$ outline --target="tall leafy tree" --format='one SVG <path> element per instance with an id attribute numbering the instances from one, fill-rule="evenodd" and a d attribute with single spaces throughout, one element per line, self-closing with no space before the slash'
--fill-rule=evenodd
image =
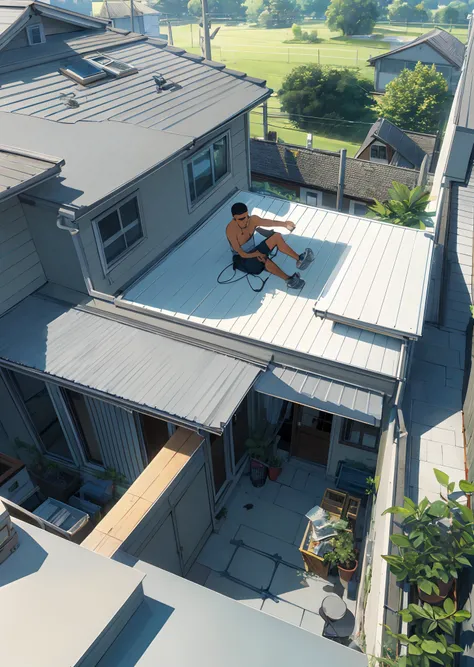
<path id="1" fill-rule="evenodd" d="M 278 27 L 290 27 L 299 18 L 300 10 L 295 0 L 269 0 L 266 4 L 264 11 L 259 15 L 259 22 L 267 28 Z"/>
<path id="2" fill-rule="evenodd" d="M 388 6 L 388 16 L 391 21 L 404 22 L 426 22 L 429 18 L 428 12 L 425 10 L 423 2 L 414 6 L 406 2 L 400 2 L 398 1 Z"/>
<path id="3" fill-rule="evenodd" d="M 441 115 L 448 97 L 448 86 L 446 80 L 442 74 L 436 71 L 435 66 L 424 65 L 418 61 L 414 70 L 405 69 L 393 80 L 386 87 L 385 95 L 377 101 L 379 114 L 401 128 L 413 131 L 433 133 L 439 129 Z"/>
<path id="4" fill-rule="evenodd" d="M 318 18 L 323 17 L 325 13 L 328 8 L 330 0 L 297 0 L 297 3 L 303 16 L 314 16 Z"/>
<path id="5" fill-rule="evenodd" d="M 347 69 L 339 69 L 313 64 L 296 67 L 286 77 L 278 93 L 283 111 L 288 113 L 292 122 L 297 126 L 303 129 L 310 129 L 315 120 L 302 118 L 302 116 L 313 117 L 326 117 L 335 119 L 360 120 L 369 114 L 372 103 L 372 97 L 361 84 L 354 73 Z"/>
<path id="6" fill-rule="evenodd" d="M 468 16 L 470 12 L 469 6 L 465 3 L 459 2 L 452 2 L 446 6 L 440 8 L 435 14 L 435 19 L 437 23 L 453 24 L 468 23 Z"/>
<path id="7" fill-rule="evenodd" d="M 332 0 L 326 12 L 327 21 L 328 27 L 332 30 L 340 30 L 344 36 L 367 34 L 371 34 L 374 26 L 378 17 L 378 6 L 376 0 Z"/>
<path id="8" fill-rule="evenodd" d="M 258 18 L 264 9 L 265 7 L 265 0 L 245 0 L 245 6 L 248 20 L 255 22 L 259 19 Z"/>
<path id="9" fill-rule="evenodd" d="M 151 6 L 156 9 L 165 15 L 176 17 L 187 14 L 187 8 L 188 0 L 159 0 Z"/>

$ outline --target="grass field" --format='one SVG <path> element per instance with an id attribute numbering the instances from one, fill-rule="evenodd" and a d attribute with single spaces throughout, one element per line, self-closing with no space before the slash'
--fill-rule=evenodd
<path id="1" fill-rule="evenodd" d="M 243 71 L 252 76 L 264 78 L 274 91 L 278 91 L 285 76 L 296 66 L 309 63 L 315 63 L 355 68 L 363 85 L 370 87 L 373 83 L 373 69 L 367 63 L 368 57 L 390 50 L 396 43 L 382 40 L 387 36 L 393 36 L 407 41 L 427 31 L 433 26 L 375 26 L 373 39 L 342 38 L 338 33 L 331 32 L 323 22 L 305 22 L 303 28 L 309 30 L 316 30 L 321 41 L 317 44 L 299 44 L 285 43 L 293 37 L 291 29 L 262 29 L 244 25 L 234 26 L 222 25 L 218 34 L 212 42 L 212 59 L 225 63 L 228 67 Z M 343 147 L 347 148 L 349 155 L 354 155 L 361 142 L 360 137 L 365 135 L 368 128 L 361 124 L 353 129 L 358 139 L 350 143 L 344 137 L 352 134 L 347 128 L 340 134 L 338 124 L 321 122 L 315 125 L 313 147 L 329 150 L 338 150 Z M 279 117 L 271 117 L 272 113 L 280 113 L 279 101 L 274 95 L 269 102 L 269 127 L 277 131 L 279 138 L 288 143 L 304 145 L 306 140 L 306 132 L 297 129 L 286 119 Z M 189 24 L 173 27 L 174 44 L 195 53 L 199 53 L 199 26 Z M 252 136 L 262 136 L 262 120 L 261 109 L 251 114 L 251 126 Z M 453 28 L 453 34 L 463 41 L 467 40 L 467 28 Z M 328 130 L 322 131 L 322 125 Z M 219 24 L 213 24 L 214 29 Z"/>

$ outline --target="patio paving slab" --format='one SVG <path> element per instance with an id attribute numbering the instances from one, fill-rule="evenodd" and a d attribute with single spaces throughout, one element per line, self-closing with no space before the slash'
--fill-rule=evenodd
<path id="1" fill-rule="evenodd" d="M 308 523 L 308 519 L 304 516 L 303 516 L 300 523 L 296 536 L 293 543 L 295 546 L 300 547 Z"/>
<path id="2" fill-rule="evenodd" d="M 217 571 L 224 571 L 227 567 L 236 549 L 236 547 L 230 544 L 229 540 L 222 536 L 222 534 L 212 533 L 197 558 L 197 563 Z"/>
<path id="3" fill-rule="evenodd" d="M 212 571 L 209 567 L 202 565 L 196 561 L 190 569 L 185 578 L 203 586 L 205 585 L 208 578 Z"/>
<path id="4" fill-rule="evenodd" d="M 325 622 L 323 618 L 318 614 L 313 613 L 305 609 L 303 616 L 302 621 L 300 626 L 301 628 L 318 635 L 322 635 L 323 630 Z"/>
<path id="5" fill-rule="evenodd" d="M 275 569 L 275 564 L 273 560 L 243 547 L 239 547 L 227 570 L 230 575 L 241 582 L 255 587 L 261 589 L 267 589 L 272 579 Z"/>
<path id="6" fill-rule="evenodd" d="M 218 534 L 230 541 L 232 539 L 233 539 L 239 528 L 240 524 L 231 519 L 226 518 L 217 529 Z"/>
<path id="7" fill-rule="evenodd" d="M 330 593 L 334 592 L 334 585 L 324 579 L 308 576 L 304 576 L 296 570 L 287 566 L 280 564 L 277 569 L 270 588 L 271 593 L 288 602 L 318 614 L 323 599 Z"/>
<path id="8" fill-rule="evenodd" d="M 243 585 L 241 585 L 215 572 L 211 572 L 206 583 L 206 588 L 222 594 L 255 609 L 261 610 L 263 602 L 263 598 L 249 588 Z"/>
<path id="9" fill-rule="evenodd" d="M 299 491 L 304 491 L 310 472 L 301 469 L 297 469 L 293 478 L 291 485 L 292 488 Z"/>
<path id="10" fill-rule="evenodd" d="M 281 486 L 278 494 L 275 500 L 275 504 L 293 512 L 297 513 L 304 516 L 314 505 L 312 496 L 297 490 L 291 487 Z"/>
<path id="11" fill-rule="evenodd" d="M 235 537 L 236 540 L 242 540 L 246 545 L 264 552 L 270 555 L 278 555 L 285 561 L 294 565 L 297 567 L 304 568 L 304 564 L 299 550 L 296 546 L 262 533 L 246 526 L 241 526 Z"/>
<path id="12" fill-rule="evenodd" d="M 259 497 L 263 500 L 267 502 L 273 503 L 278 495 L 282 484 L 268 480 L 265 484 L 261 489 L 261 492 Z"/>
<path id="13" fill-rule="evenodd" d="M 275 601 L 269 598 L 264 601 L 261 610 L 266 613 L 292 624 L 298 626 L 300 625 L 303 617 L 304 610 L 293 605 L 282 601 Z"/>

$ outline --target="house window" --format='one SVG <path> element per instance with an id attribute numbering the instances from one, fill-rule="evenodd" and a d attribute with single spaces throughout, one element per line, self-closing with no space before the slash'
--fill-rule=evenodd
<path id="1" fill-rule="evenodd" d="M 74 461 L 55 411 L 54 406 L 45 383 L 37 378 L 19 373 L 12 372 L 15 383 L 41 444 L 46 452 L 73 463 Z"/>
<path id="2" fill-rule="evenodd" d="M 371 145 L 371 149 L 370 155 L 372 160 L 378 160 L 386 162 L 387 160 L 387 151 L 386 146 L 382 144 L 375 143 Z"/>
<path id="3" fill-rule="evenodd" d="M 41 24 L 35 24 L 26 28 L 27 37 L 29 45 L 35 45 L 45 43 L 46 39 L 45 37 L 43 25 Z"/>
<path id="4" fill-rule="evenodd" d="M 101 255 L 103 260 L 104 267 L 107 271 L 143 237 L 143 231 L 140 216 L 140 214 L 137 196 L 133 196 L 120 204 L 116 209 L 108 212 L 100 218 L 94 221 L 96 229 L 100 238 Z"/>
<path id="5" fill-rule="evenodd" d="M 359 216 L 361 217 L 365 216 L 365 215 L 367 211 L 367 206 L 364 204 L 357 202 L 353 200 L 350 200 L 349 205 L 349 212 L 353 215 Z"/>
<path id="6" fill-rule="evenodd" d="M 104 463 L 100 447 L 88 409 L 85 397 L 83 395 L 71 390 L 64 390 L 66 397 L 80 437 L 86 459 L 91 462 L 102 466 Z"/>
<path id="7" fill-rule="evenodd" d="M 186 163 L 186 167 L 189 195 L 192 206 L 215 186 L 222 179 L 229 173 L 229 149 L 228 147 L 229 139 L 228 135 L 224 135 L 209 145 L 204 149 L 198 152 Z"/>
<path id="8" fill-rule="evenodd" d="M 346 419 L 342 423 L 341 437 L 341 441 L 346 445 L 360 448 L 372 451 L 377 451 L 379 438 L 379 428 L 363 423 L 352 420 Z"/>
<path id="9" fill-rule="evenodd" d="M 309 206 L 313 206 L 318 207 L 322 206 L 322 192 L 310 190 L 305 188 L 300 188 L 300 200 L 305 204 Z"/>

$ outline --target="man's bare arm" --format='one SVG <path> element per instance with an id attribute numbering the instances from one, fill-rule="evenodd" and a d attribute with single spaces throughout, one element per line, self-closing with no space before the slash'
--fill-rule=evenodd
<path id="1" fill-rule="evenodd" d="M 252 220 L 255 224 L 255 227 L 259 226 L 262 227 L 280 227 L 290 230 L 288 231 L 293 231 L 296 226 L 293 222 L 288 220 L 286 221 L 277 221 L 265 219 L 255 215 L 256 216 L 252 216 Z"/>

